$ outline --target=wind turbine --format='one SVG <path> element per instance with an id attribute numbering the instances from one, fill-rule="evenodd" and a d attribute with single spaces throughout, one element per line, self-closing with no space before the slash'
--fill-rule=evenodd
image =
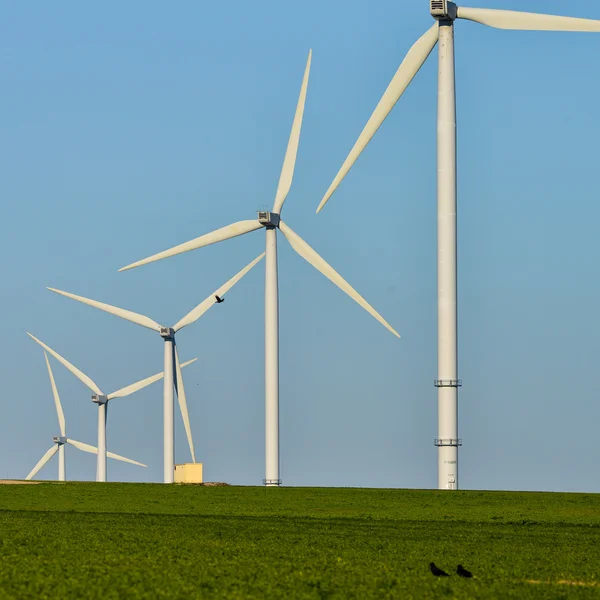
<path id="1" fill-rule="evenodd" d="M 27 476 L 26 480 L 32 479 L 45 464 L 58 452 L 59 456 L 58 473 L 58 481 L 66 481 L 65 444 L 69 444 L 85 452 L 93 454 L 98 454 L 98 448 L 75 440 L 66 436 L 66 426 L 64 414 L 60 399 L 48 357 L 44 350 L 44 354 L 50 380 L 60 428 L 60 436 L 54 436 L 53 439 L 54 444 L 42 457 Z M 133 464 L 139 466 L 146 467 L 146 465 L 107 451 L 107 456 L 110 458 Z"/>
<path id="2" fill-rule="evenodd" d="M 513 11 L 459 7 L 448 0 L 430 0 L 430 12 L 436 22 L 410 49 L 317 209 L 317 214 L 330 198 L 417 73 L 439 40 L 437 153 L 438 277 L 438 376 L 435 382 L 438 392 L 438 437 L 435 441 L 438 451 L 438 489 L 458 489 L 458 447 L 463 443 L 458 437 L 458 388 L 463 384 L 458 377 L 457 348 L 457 243 L 456 218 L 457 208 L 456 195 L 456 118 L 454 40 L 454 20 L 465 19 L 499 29 L 526 30 L 600 32 L 600 21 Z"/>
<path id="3" fill-rule="evenodd" d="M 354 300 L 396 336 L 401 337 L 374 308 L 361 296 L 313 249 L 280 218 L 282 207 L 291 187 L 299 142 L 311 61 L 311 52 L 309 52 L 299 98 L 273 207 L 271 212 L 258 212 L 258 219 L 240 221 L 224 227 L 207 234 L 124 267 L 120 271 L 126 270 L 206 246 L 264 228 L 266 232 L 265 305 L 265 403 L 266 407 L 265 424 L 266 473 L 264 483 L 268 486 L 277 486 L 281 484 L 279 472 L 279 333 L 277 239 L 278 228 L 295 251 Z"/>
<path id="4" fill-rule="evenodd" d="M 175 342 L 175 333 L 196 321 L 215 304 L 222 302 L 224 294 L 264 257 L 264 253 L 256 258 L 217 290 L 193 309 L 172 327 L 164 327 L 148 317 L 137 313 L 53 288 L 47 288 L 56 293 L 78 301 L 158 332 L 165 342 L 164 349 L 164 374 L 165 372 L 163 401 L 164 417 L 164 483 L 173 483 L 174 477 L 174 407 L 173 386 L 177 391 L 180 408 L 193 462 L 196 462 L 192 436 L 178 354 Z"/>
<path id="5" fill-rule="evenodd" d="M 163 372 L 157 374 L 120 389 L 105 396 L 95 382 L 63 357 L 44 343 L 30 333 L 26 333 L 49 353 L 54 357 L 93 392 L 92 401 L 98 405 L 98 433 L 97 464 L 97 473 L 96 480 L 99 482 L 106 482 L 106 461 L 107 457 L 106 442 L 106 426 L 108 402 L 112 399 L 126 397 L 163 378 L 164 374 Z M 195 358 L 183 364 L 182 368 L 198 359 Z M 50 449 L 47 454 L 49 459 L 53 454 Z"/>

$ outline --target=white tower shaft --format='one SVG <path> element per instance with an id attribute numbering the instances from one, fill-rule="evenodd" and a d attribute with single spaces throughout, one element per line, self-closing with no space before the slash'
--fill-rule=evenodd
<path id="1" fill-rule="evenodd" d="M 107 408 L 108 406 L 106 402 L 98 404 L 98 442 L 97 465 L 97 482 L 106 482 L 107 478 L 107 468 L 106 445 L 106 428 Z"/>
<path id="2" fill-rule="evenodd" d="M 438 377 L 436 384 L 438 391 L 438 438 L 436 442 L 438 449 L 438 489 L 458 489 L 458 387 L 457 334 L 457 204 L 456 117 L 454 39 L 453 21 L 449 20 L 439 22 L 438 122 L 437 126 L 438 230 Z"/>
<path id="3" fill-rule="evenodd" d="M 65 448 L 64 444 L 60 444 L 58 450 L 58 481 L 66 481 L 66 475 L 65 452 Z"/>
<path id="4" fill-rule="evenodd" d="M 164 385 L 163 402 L 164 424 L 164 483 L 173 483 L 174 479 L 174 400 L 173 367 L 174 358 L 173 341 L 172 337 L 166 337 L 164 349 Z"/>
<path id="5" fill-rule="evenodd" d="M 267 227 L 266 232 L 265 299 L 265 456 L 266 460 L 265 469 L 265 486 L 278 486 L 281 482 L 279 474 L 279 339 L 278 328 L 279 320 L 278 297 L 277 233 L 275 227 Z"/>

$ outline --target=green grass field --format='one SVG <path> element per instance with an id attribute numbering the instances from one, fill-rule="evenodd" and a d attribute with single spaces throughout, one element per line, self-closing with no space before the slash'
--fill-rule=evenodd
<path id="1" fill-rule="evenodd" d="M 600 495 L 532 493 L 469 492 L 304 488 L 270 488 L 171 486 L 144 484 L 51 483 L 36 485 L 0 485 L 0 598 L 466 598 L 600 598 Z M 428 565 L 431 560 L 454 575 L 440 580 L 429 574 Z M 475 573 L 474 580 L 460 579 L 453 572 L 459 562 Z"/>

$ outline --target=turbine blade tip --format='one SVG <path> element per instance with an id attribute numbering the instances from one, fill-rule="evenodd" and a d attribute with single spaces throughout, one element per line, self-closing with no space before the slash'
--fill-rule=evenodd
<path id="1" fill-rule="evenodd" d="M 317 214 L 322 210 L 329 200 L 333 194 L 332 190 L 328 190 L 328 191 L 324 196 L 321 201 L 317 209 Z"/>

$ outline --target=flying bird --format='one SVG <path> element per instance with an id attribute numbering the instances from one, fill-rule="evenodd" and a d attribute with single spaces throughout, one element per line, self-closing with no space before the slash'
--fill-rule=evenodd
<path id="1" fill-rule="evenodd" d="M 432 561 L 430 564 L 430 570 L 433 575 L 437 577 L 447 577 L 450 575 L 444 571 L 436 566 Z"/>
<path id="2" fill-rule="evenodd" d="M 219 296 L 215 294 L 215 298 L 217 303 L 221 303 L 224 302 L 224 298 L 220 298 Z"/>
<path id="3" fill-rule="evenodd" d="M 468 578 L 472 578 L 473 574 L 462 566 L 463 565 L 459 564 L 456 570 L 457 574 L 461 577 Z"/>

